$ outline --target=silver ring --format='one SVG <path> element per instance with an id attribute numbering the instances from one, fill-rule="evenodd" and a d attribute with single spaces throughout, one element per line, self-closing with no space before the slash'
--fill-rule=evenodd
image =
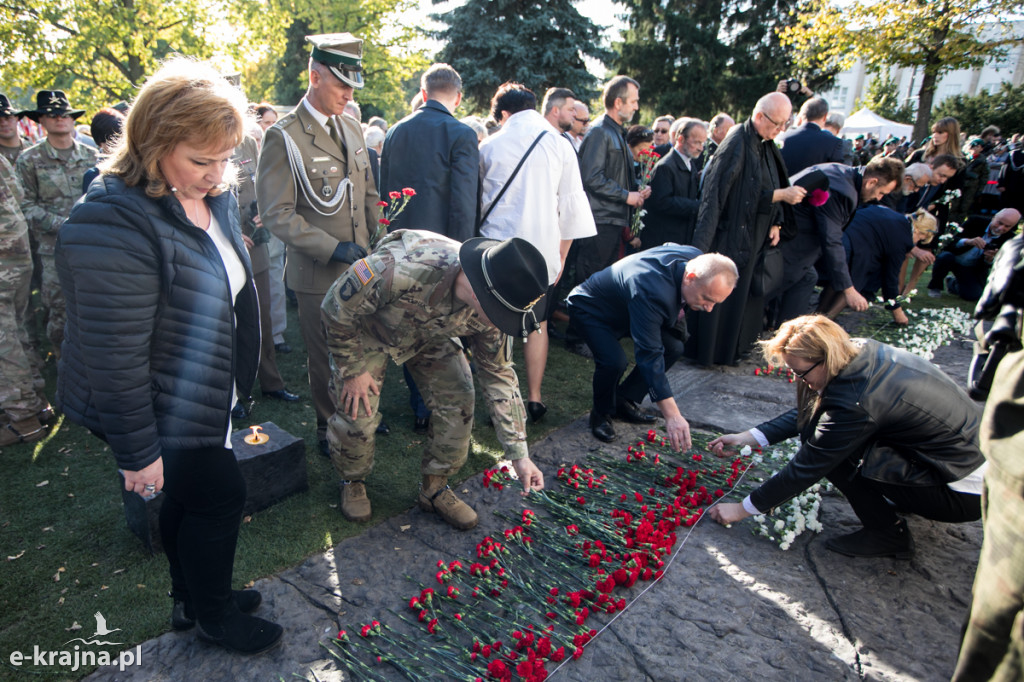
<path id="1" fill-rule="evenodd" d="M 154 492 L 156 488 L 155 484 L 146 484 L 144 487 L 145 490 L 149 492 Z"/>

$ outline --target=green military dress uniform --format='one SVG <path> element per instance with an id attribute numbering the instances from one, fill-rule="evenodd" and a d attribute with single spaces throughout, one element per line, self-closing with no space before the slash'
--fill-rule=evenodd
<path id="1" fill-rule="evenodd" d="M 27 224 L 21 210 L 22 190 L 15 171 L 5 158 L 0 155 L 0 406 L 11 422 L 19 422 L 34 417 L 47 406 L 36 393 L 43 390 L 43 381 L 32 360 L 32 352 L 25 324 L 29 298 L 32 263 Z"/>
<path id="2" fill-rule="evenodd" d="M 379 220 L 378 195 L 360 125 L 349 116 L 331 116 L 340 131 L 341 147 L 309 111 L 304 101 L 266 131 L 258 165 L 256 185 L 260 216 L 265 226 L 287 246 L 286 283 L 298 296 L 300 324 L 307 349 L 309 379 L 317 420 L 318 440 L 325 438 L 326 421 L 334 409 L 327 387 L 330 376 L 327 350 L 320 325 L 319 306 L 328 289 L 350 264 L 331 260 L 338 243 L 350 241 L 366 249 Z"/>
<path id="3" fill-rule="evenodd" d="M 472 308 L 456 298 L 453 286 L 462 269 L 459 260 L 460 243 L 433 232 L 401 230 L 387 236 L 368 257 L 356 262 L 327 292 L 322 308 L 332 366 L 331 394 L 339 398 L 345 382 L 368 371 L 380 387 L 389 356 L 397 364 L 406 363 L 433 414 L 421 465 L 424 476 L 450 476 L 459 470 L 467 458 L 474 413 L 473 377 L 456 337 L 467 338 L 477 367 L 476 375 L 486 395 L 494 425 L 506 457 L 514 460 L 527 456 L 525 412 L 511 358 L 511 345 L 507 336 L 481 319 Z M 375 427 L 380 422 L 379 396 L 370 395 L 371 415 L 366 417 L 363 406 L 354 421 L 339 403 L 329 422 L 328 433 L 334 466 L 343 480 L 364 480 L 373 466 Z"/>
<path id="4" fill-rule="evenodd" d="M 74 204 L 82 196 L 82 184 L 84 173 L 97 164 L 97 151 L 75 140 L 70 151 L 70 157 L 65 161 L 60 154 L 65 150 L 58 151 L 45 139 L 20 154 L 17 167 L 25 193 L 21 206 L 23 214 L 38 245 L 38 252 L 42 265 L 42 282 L 40 291 L 43 304 L 48 311 L 47 334 L 55 354 L 59 354 L 65 322 L 65 305 L 54 263 L 54 250 L 59 228 L 67 218 Z"/>

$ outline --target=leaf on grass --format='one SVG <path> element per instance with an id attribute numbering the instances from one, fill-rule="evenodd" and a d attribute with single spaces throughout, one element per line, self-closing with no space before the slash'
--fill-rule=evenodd
<path id="1" fill-rule="evenodd" d="M 248 516 L 243 517 L 243 522 L 245 523 L 249 523 L 253 520 L 252 519 L 251 515 L 246 515 Z"/>
<path id="2" fill-rule="evenodd" d="M 45 544 L 41 544 L 36 547 L 37 551 L 38 550 L 44 549 L 46 546 Z"/>
<path id="3" fill-rule="evenodd" d="M 77 631 L 82 629 L 82 627 L 76 620 L 70 627 L 66 628 L 65 627 L 65 631 Z"/>
<path id="4" fill-rule="evenodd" d="M 66 570 L 64 566 L 58 568 L 56 573 L 54 574 L 53 579 L 54 582 L 58 582 L 60 581 L 61 573 L 65 572 Z"/>
<path id="5" fill-rule="evenodd" d="M 57 604 L 59 605 L 63 605 L 65 601 L 65 599 L 64 597 L 60 597 L 58 600 Z"/>
<path id="6" fill-rule="evenodd" d="M 54 528 L 53 526 L 50 526 L 42 528 L 42 532 L 51 532 L 55 529 Z"/>
<path id="7" fill-rule="evenodd" d="M 145 589 L 147 585 L 143 584 L 138 584 L 135 586 L 139 589 Z"/>
<path id="8" fill-rule="evenodd" d="M 110 588 L 106 585 L 101 585 L 100 589 L 101 591 L 109 589 Z"/>
<path id="9" fill-rule="evenodd" d="M 359 578 L 356 578 L 351 581 L 351 584 L 359 586 L 359 585 L 363 585 L 365 581 Z"/>
<path id="10" fill-rule="evenodd" d="M 73 493 L 69 493 L 68 492 L 67 497 L 72 498 L 76 497 L 75 496 Z"/>
<path id="11" fill-rule="evenodd" d="M 411 525 L 401 525 L 400 527 L 400 531 L 404 532 L 410 529 L 411 527 Z"/>
<path id="12" fill-rule="evenodd" d="M 11 555 L 7 556 L 7 560 L 10 561 L 16 560 L 20 558 L 25 554 L 25 550 L 22 550 L 22 551 L 15 555 Z"/>
<path id="13" fill-rule="evenodd" d="M 249 589 L 253 588 L 254 584 L 254 580 L 251 580 L 248 582 L 243 586 L 247 589 Z"/>
<path id="14" fill-rule="evenodd" d="M 36 488 L 45 486 L 49 484 L 49 480 L 45 480 L 41 482 L 36 484 Z"/>
<path id="15" fill-rule="evenodd" d="M 117 575 L 121 573 L 125 572 L 126 569 L 122 568 L 118 569 L 116 569 L 113 573 L 113 575 Z"/>
<path id="16" fill-rule="evenodd" d="M 99 562 L 92 562 L 94 563 L 90 564 L 90 567 L 95 567 L 99 566 Z"/>

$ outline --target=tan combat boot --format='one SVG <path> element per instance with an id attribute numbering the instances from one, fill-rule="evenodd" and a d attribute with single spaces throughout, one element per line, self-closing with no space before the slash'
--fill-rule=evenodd
<path id="1" fill-rule="evenodd" d="M 7 423 L 0 427 L 0 446 L 37 441 L 43 438 L 46 434 L 46 429 L 35 416 L 20 421 Z"/>
<path id="2" fill-rule="evenodd" d="M 364 481 L 360 480 L 341 481 L 341 500 L 340 507 L 343 514 L 348 520 L 355 522 L 364 522 L 369 520 L 372 514 L 370 502 L 367 495 Z"/>
<path id="3" fill-rule="evenodd" d="M 424 475 L 419 496 L 419 506 L 425 511 L 438 513 L 448 524 L 460 530 L 467 530 L 476 526 L 478 522 L 478 517 L 475 511 L 457 497 L 447 484 L 447 477 Z"/>

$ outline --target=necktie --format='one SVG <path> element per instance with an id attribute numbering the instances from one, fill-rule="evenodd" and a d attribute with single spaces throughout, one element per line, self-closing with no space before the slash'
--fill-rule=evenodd
<path id="1" fill-rule="evenodd" d="M 335 118 L 331 117 L 328 122 L 328 130 L 331 138 L 337 145 L 340 150 L 344 151 L 345 147 L 339 130 L 337 126 L 337 122 Z"/>

